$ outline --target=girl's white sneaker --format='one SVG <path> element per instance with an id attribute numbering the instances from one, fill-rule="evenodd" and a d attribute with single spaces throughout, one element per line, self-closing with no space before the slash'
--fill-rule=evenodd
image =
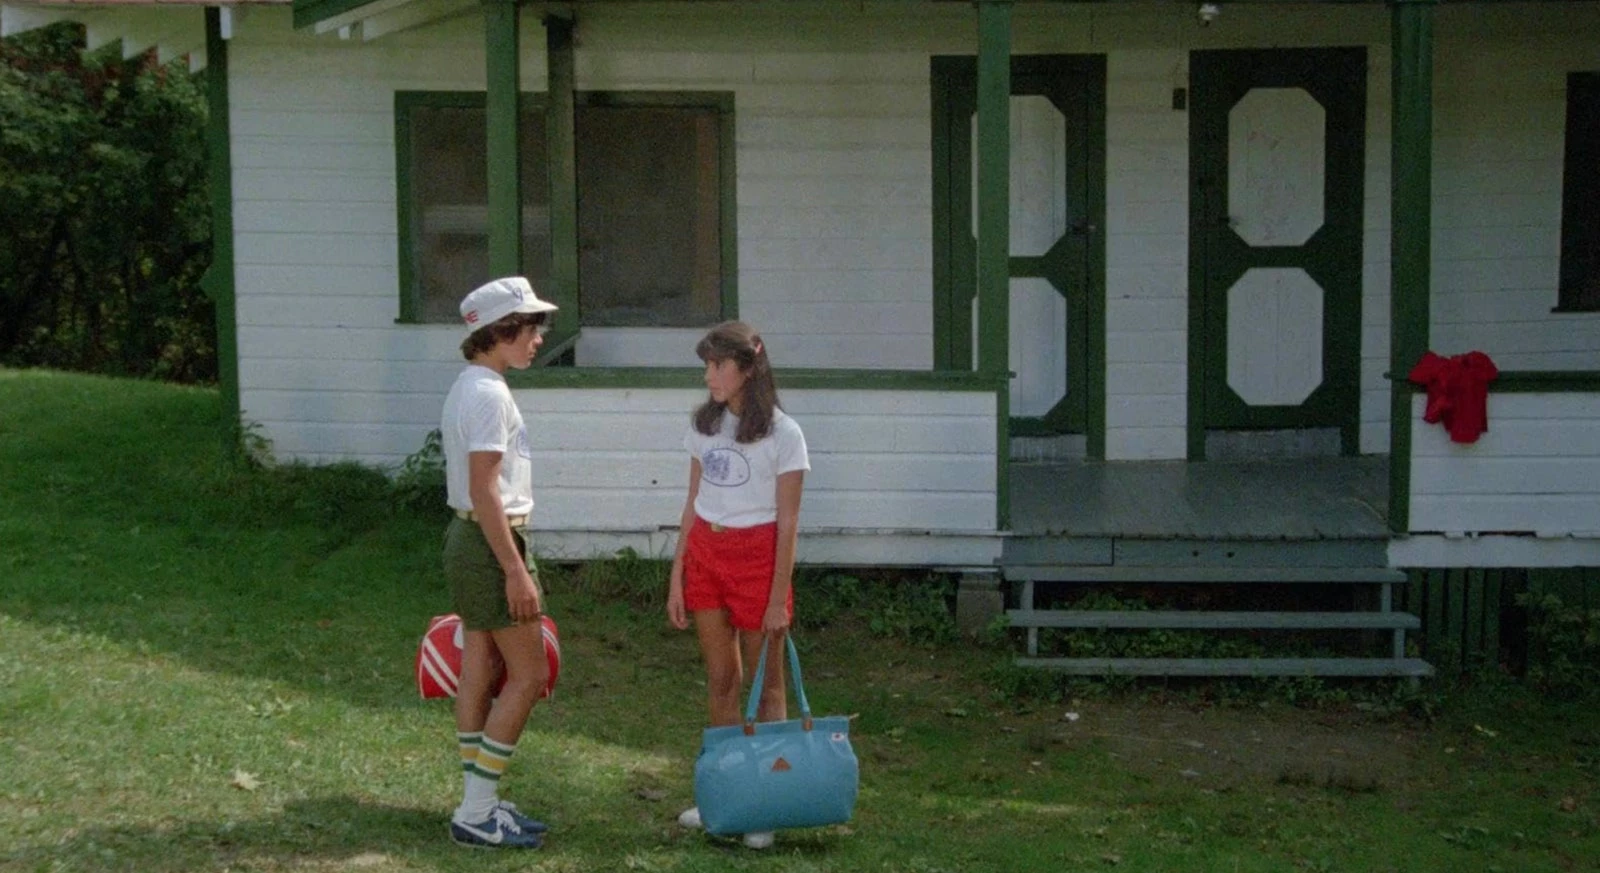
<path id="1" fill-rule="evenodd" d="M 753 832 L 744 834 L 743 839 L 744 845 L 748 848 L 756 850 L 764 850 L 770 848 L 774 843 L 775 836 L 773 832 Z"/>
<path id="2" fill-rule="evenodd" d="M 679 826 L 688 829 L 701 829 L 703 826 L 698 807 L 692 807 L 682 812 L 677 819 Z"/>

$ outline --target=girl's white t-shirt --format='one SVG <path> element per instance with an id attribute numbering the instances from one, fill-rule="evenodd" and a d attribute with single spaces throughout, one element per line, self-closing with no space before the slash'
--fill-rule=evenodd
<path id="1" fill-rule="evenodd" d="M 691 425 L 684 439 L 684 448 L 701 463 L 701 477 L 694 505 L 695 514 L 707 522 L 736 528 L 749 527 L 775 521 L 777 516 L 776 479 L 783 473 L 810 469 L 806 444 L 800 426 L 781 410 L 774 410 L 773 428 L 769 435 L 753 443 L 740 444 L 735 439 L 739 419 L 730 412 L 725 412 L 717 434 L 708 436 L 700 433 Z"/>
<path id="2" fill-rule="evenodd" d="M 502 375 L 489 368 L 474 364 L 462 371 L 446 397 L 442 415 L 441 432 L 447 484 L 447 501 L 452 509 L 473 510 L 469 488 L 468 455 L 472 452 L 500 452 L 499 496 L 506 516 L 529 516 L 534 506 L 531 483 L 531 452 L 524 420 Z"/>

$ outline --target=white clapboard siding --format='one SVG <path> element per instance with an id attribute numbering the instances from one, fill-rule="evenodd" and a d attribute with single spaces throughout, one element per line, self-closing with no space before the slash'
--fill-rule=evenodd
<path id="1" fill-rule="evenodd" d="M 1452 533 L 1528 533 L 1543 536 L 1574 535 L 1600 538 L 1600 393 L 1496 393 L 1490 395 L 1488 406 L 1489 430 L 1474 443 L 1453 444 L 1442 427 L 1420 422 L 1426 398 L 1419 396 L 1412 403 L 1417 422 L 1413 438 L 1411 517 L 1412 531 Z"/>
<path id="2" fill-rule="evenodd" d="M 801 524 L 806 529 L 884 529 L 914 531 L 993 531 L 995 522 L 996 442 L 992 393 L 810 390 L 783 391 L 785 407 L 803 427 L 813 469 L 807 476 Z M 515 393 L 529 425 L 538 503 L 533 524 L 541 530 L 629 530 L 676 525 L 686 491 L 689 459 L 682 447 L 690 410 L 701 398 L 700 393 L 678 389 L 520 389 Z"/>
<path id="3" fill-rule="evenodd" d="M 1434 205 L 1434 270 L 1431 342 L 1441 354 L 1483 350 L 1505 369 L 1600 369 L 1600 319 L 1550 312 L 1557 300 L 1567 73 L 1600 67 L 1600 5 L 1559 3 L 1561 10 L 1519 7 L 1517 16 L 1498 10 L 1441 9 L 1436 29 Z"/>

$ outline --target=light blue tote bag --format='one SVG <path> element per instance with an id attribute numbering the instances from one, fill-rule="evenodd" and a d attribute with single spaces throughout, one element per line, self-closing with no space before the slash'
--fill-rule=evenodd
<path id="1" fill-rule="evenodd" d="M 763 645 L 742 725 L 707 728 L 695 770 L 695 798 L 705 830 L 717 836 L 837 824 L 850 820 L 858 792 L 858 762 L 849 739 L 849 718 L 840 715 L 813 719 L 804 689 L 797 651 L 792 638 L 786 637 L 792 679 L 802 718 L 757 724 L 755 718 L 765 672 L 768 645 Z"/>

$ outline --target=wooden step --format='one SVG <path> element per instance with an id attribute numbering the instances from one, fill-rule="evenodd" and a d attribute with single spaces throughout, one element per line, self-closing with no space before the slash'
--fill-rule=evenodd
<path id="1" fill-rule="evenodd" d="M 1411 658 L 1247 658 L 1225 659 L 1183 658 L 1018 658 L 1018 666 L 1044 668 L 1076 675 L 1094 676 L 1117 675 L 1144 676 L 1236 676 L 1259 677 L 1271 676 L 1364 677 L 1425 677 L 1434 675 L 1434 668 L 1424 660 Z"/>
<path id="2" fill-rule="evenodd" d="M 1013 627 L 1049 628 L 1234 630 L 1241 629 L 1330 629 L 1373 630 L 1418 629 L 1421 622 L 1416 616 L 1402 612 L 1353 612 L 1259 611 L 1227 612 L 1204 611 L 1104 610 L 1009 610 L 1007 614 Z"/>
<path id="3" fill-rule="evenodd" d="M 1245 583 L 1294 584 L 1398 584 L 1408 581 L 1404 571 L 1383 568 L 1299 567 L 1180 567 L 1124 566 L 1020 565 L 1005 567 L 1004 574 L 1008 580 L 1023 581 L 1113 584 L 1241 584 Z"/>

